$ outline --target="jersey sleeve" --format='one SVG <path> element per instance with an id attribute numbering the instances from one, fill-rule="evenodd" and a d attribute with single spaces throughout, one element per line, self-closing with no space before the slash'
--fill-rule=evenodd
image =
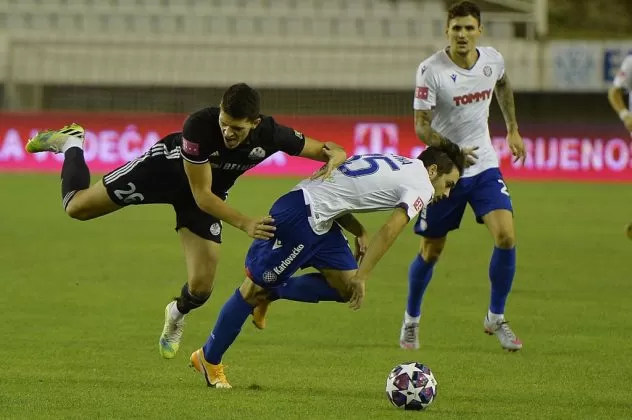
<path id="1" fill-rule="evenodd" d="M 438 88 L 438 84 L 435 76 L 432 70 L 426 62 L 422 62 L 418 68 L 416 76 L 416 85 L 413 104 L 413 110 L 425 111 L 433 109 L 436 105 L 436 96 Z"/>
<path id="2" fill-rule="evenodd" d="M 181 156 L 186 160 L 192 163 L 202 164 L 209 161 L 209 156 L 212 150 L 209 150 L 209 140 L 210 134 L 207 129 L 208 125 L 202 120 L 194 115 L 188 117 L 183 126 L 182 135 L 182 139 Z"/>
<path id="3" fill-rule="evenodd" d="M 305 144 L 305 136 L 300 132 L 292 128 L 278 124 L 274 122 L 273 130 L 272 134 L 274 143 L 279 150 L 293 156 L 298 155 L 303 151 Z"/>
<path id="4" fill-rule="evenodd" d="M 396 206 L 404 209 L 407 213 L 409 220 L 412 219 L 428 204 L 432 197 L 432 192 L 406 186 L 402 186 L 400 190 L 400 199 Z"/>
<path id="5" fill-rule="evenodd" d="M 632 55 L 628 55 L 624 60 L 613 81 L 613 85 L 618 88 L 627 89 L 625 90 L 632 91 Z"/>
<path id="6" fill-rule="evenodd" d="M 497 80 L 501 80 L 504 77 L 505 73 L 505 62 L 504 58 L 501 53 L 496 50 L 494 50 L 496 53 L 498 57 L 497 72 L 498 75 Z"/>

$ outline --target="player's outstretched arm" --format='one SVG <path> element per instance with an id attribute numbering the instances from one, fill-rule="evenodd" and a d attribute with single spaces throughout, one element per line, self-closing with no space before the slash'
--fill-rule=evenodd
<path id="1" fill-rule="evenodd" d="M 344 163 L 347 159 L 347 155 L 345 149 L 333 142 L 321 142 L 312 138 L 306 137 L 305 140 L 305 144 L 299 156 L 322 162 L 326 162 L 312 177 L 312 179 L 322 178 L 323 179 L 327 178 L 331 173 L 334 170 Z"/>
<path id="2" fill-rule="evenodd" d="M 219 219 L 245 232 L 251 237 L 255 239 L 268 239 L 274 236 L 275 227 L 271 225 L 273 221 L 269 216 L 258 219 L 251 219 L 228 205 L 219 197 L 213 193 L 211 189 L 212 183 L 212 169 L 208 163 L 198 164 L 183 160 L 184 167 L 194 199 L 199 208 Z"/>
<path id="3" fill-rule="evenodd" d="M 516 161 L 521 159 L 524 162 L 526 155 L 523 141 L 518 129 L 518 124 L 516 119 L 515 110 L 514 94 L 506 72 L 497 82 L 495 88 L 495 94 L 503 115 L 506 124 L 507 132 L 507 141 L 514 157 Z"/>
<path id="4" fill-rule="evenodd" d="M 372 238 L 356 274 L 350 281 L 352 296 L 349 302 L 349 306 L 353 309 L 358 309 L 361 305 L 364 295 L 365 284 L 370 274 L 378 262 L 392 245 L 409 221 L 407 211 L 401 208 L 396 208 L 387 221 Z"/>

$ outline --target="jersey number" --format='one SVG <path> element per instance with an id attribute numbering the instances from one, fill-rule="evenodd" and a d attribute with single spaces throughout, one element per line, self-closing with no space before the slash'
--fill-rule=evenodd
<path id="1" fill-rule="evenodd" d="M 400 170 L 400 168 L 394 160 L 388 156 L 377 154 L 368 154 L 370 155 L 354 156 L 352 157 L 339 167 L 339 169 L 345 176 L 354 177 L 360 177 L 373 174 L 378 171 L 380 167 L 379 162 L 383 161 L 394 171 Z M 366 165 L 362 167 L 353 169 L 351 167 L 354 162 L 361 161 Z"/>
<path id="2" fill-rule="evenodd" d="M 115 190 L 114 189 L 114 193 L 118 199 L 122 201 L 127 204 L 131 204 L 138 203 L 144 201 L 144 196 L 140 193 L 135 192 L 137 187 L 132 183 L 130 182 L 126 185 L 128 185 L 129 189 Z"/>
<path id="3" fill-rule="evenodd" d="M 506 195 L 509 196 L 510 196 L 508 189 L 504 181 L 500 179 L 496 180 L 502 185 L 501 189 L 501 193 Z"/>

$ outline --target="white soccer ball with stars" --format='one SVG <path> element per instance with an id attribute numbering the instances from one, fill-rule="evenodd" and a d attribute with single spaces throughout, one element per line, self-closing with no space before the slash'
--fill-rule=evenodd
<path id="1" fill-rule="evenodd" d="M 414 362 L 407 362 L 397 366 L 389 373 L 386 383 L 386 393 L 389 400 L 395 407 L 407 410 L 422 410 L 428 407 L 435 400 L 437 393 L 437 382 L 430 368 L 420 363 Z"/>

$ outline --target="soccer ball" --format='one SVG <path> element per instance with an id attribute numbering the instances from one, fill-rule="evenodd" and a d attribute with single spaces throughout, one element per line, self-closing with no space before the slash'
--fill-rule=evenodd
<path id="1" fill-rule="evenodd" d="M 388 399 L 395 407 L 407 410 L 422 410 L 428 407 L 435 400 L 437 393 L 437 382 L 431 370 L 426 366 L 420 363 L 414 362 L 408 362 L 396 366 L 389 374 L 386 383 L 386 394 Z"/>

